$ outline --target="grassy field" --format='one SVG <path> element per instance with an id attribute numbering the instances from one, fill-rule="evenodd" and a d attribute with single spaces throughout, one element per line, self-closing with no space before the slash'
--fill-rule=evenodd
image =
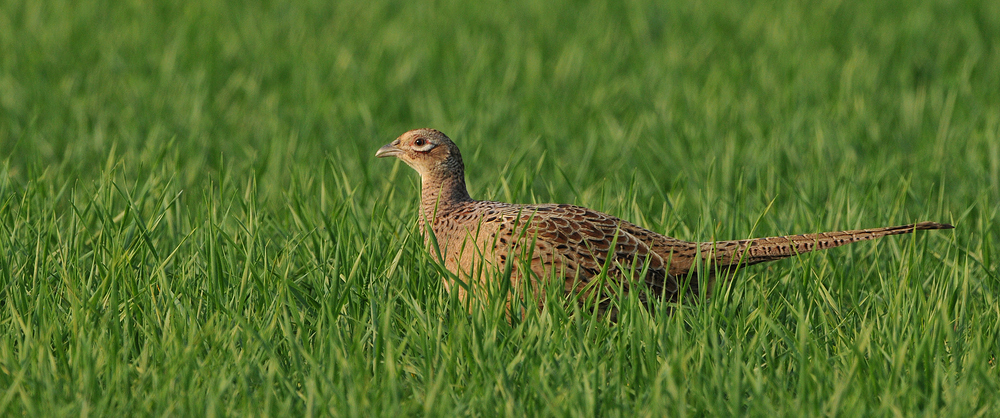
<path id="1" fill-rule="evenodd" d="M 433 415 L 679 416 L 692 415 L 811 416 L 1000 416 L 1000 207 L 1000 1 L 653 2 L 640 0 L 589 5 L 566 1 L 400 2 L 339 1 L 249 2 L 0 1 L 0 416 Z M 468 313 L 444 292 L 415 226 L 419 180 L 405 164 L 373 158 L 376 149 L 410 128 L 441 128 L 463 148 L 472 197 L 517 202 L 560 202 L 590 206 L 685 240 L 713 240 L 890 225 L 929 220 L 953 223 L 957 229 L 894 237 L 748 268 L 708 299 L 666 315 L 663 310 L 643 311 L 628 300 L 617 327 L 558 305 L 509 323 L 498 308 Z"/>

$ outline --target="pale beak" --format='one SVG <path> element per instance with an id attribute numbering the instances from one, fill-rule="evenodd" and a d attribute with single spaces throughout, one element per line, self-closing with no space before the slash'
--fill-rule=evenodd
<path id="1" fill-rule="evenodd" d="M 378 158 L 396 156 L 402 154 L 404 150 L 398 149 L 393 143 L 389 143 L 379 149 L 378 149 L 374 156 Z"/>

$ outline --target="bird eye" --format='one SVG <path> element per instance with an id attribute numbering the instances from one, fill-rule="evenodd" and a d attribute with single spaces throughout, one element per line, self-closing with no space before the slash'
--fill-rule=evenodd
<path id="1" fill-rule="evenodd" d="M 414 145 L 420 147 L 418 146 L 422 146 L 426 144 L 426 141 L 422 138 L 418 138 L 414 141 Z"/>

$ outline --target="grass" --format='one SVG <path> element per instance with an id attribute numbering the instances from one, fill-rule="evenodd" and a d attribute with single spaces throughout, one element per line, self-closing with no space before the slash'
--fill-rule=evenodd
<path id="1" fill-rule="evenodd" d="M 9 0 L 0 5 L 0 416 L 158 415 L 513 415 L 994 416 L 1000 414 L 998 216 L 1000 202 L 1000 8 L 990 1 L 676 3 L 632 1 L 604 5 L 569 2 L 385 2 L 349 1 L 140 3 L 136 2 Z M 473 197 L 518 202 L 561 202 L 590 206 L 686 240 L 730 239 L 937 220 L 956 224 L 956 230 L 889 238 L 745 269 L 708 299 L 673 313 L 643 311 L 627 300 L 617 327 L 556 305 L 509 324 L 497 307 L 468 313 L 444 292 L 415 228 L 418 179 L 405 165 L 372 158 L 375 150 L 407 129 L 426 126 L 443 129 L 463 148 Z"/>

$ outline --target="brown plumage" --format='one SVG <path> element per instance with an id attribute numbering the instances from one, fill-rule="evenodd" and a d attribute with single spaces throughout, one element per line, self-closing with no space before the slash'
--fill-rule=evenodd
<path id="1" fill-rule="evenodd" d="M 881 228 L 741 240 L 698 243 L 683 241 L 656 233 L 615 217 L 582 207 L 562 204 L 514 204 L 473 200 L 467 192 L 462 159 L 458 147 L 443 133 L 431 128 L 408 131 L 376 152 L 376 157 L 395 156 L 416 170 L 421 178 L 420 226 L 431 254 L 468 286 L 458 286 L 459 297 L 465 301 L 467 291 L 509 269 L 514 287 L 528 274 L 532 290 L 544 291 L 543 279 L 563 280 L 565 292 L 595 301 L 602 311 L 619 290 L 627 292 L 632 283 L 628 277 L 639 278 L 646 284 L 639 297 L 645 303 L 647 293 L 674 302 L 680 293 L 680 283 L 688 283 L 688 295 L 707 289 L 718 272 L 741 266 L 776 260 L 815 250 L 925 229 L 951 229 L 952 225 L 929 222 Z M 699 274 L 691 274 L 699 259 L 707 261 L 707 269 Z M 606 268 L 608 281 L 591 283 Z M 455 287 L 449 278 L 444 284 L 450 292 Z"/>

